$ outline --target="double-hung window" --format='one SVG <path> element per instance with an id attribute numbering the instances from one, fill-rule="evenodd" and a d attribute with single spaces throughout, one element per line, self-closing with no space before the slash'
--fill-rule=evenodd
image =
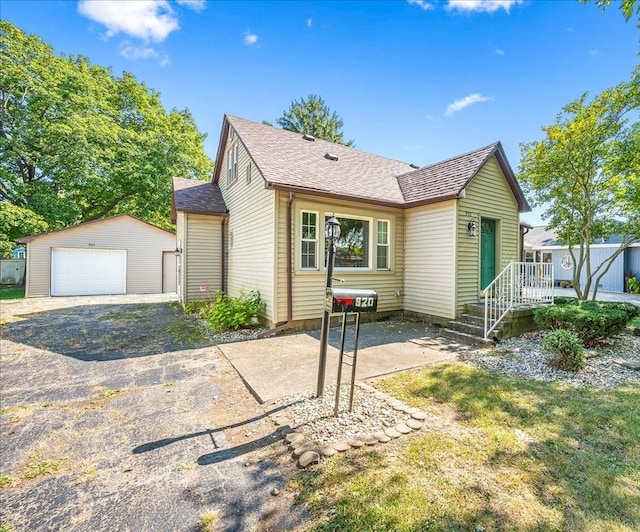
<path id="1" fill-rule="evenodd" d="M 318 246 L 317 231 L 317 224 L 318 216 L 317 212 L 301 211 L 301 269 L 317 269 L 317 250 Z"/>
<path id="2" fill-rule="evenodd" d="M 384 270 L 389 269 L 389 221 L 385 220 L 377 220 L 377 236 L 376 259 L 376 268 L 379 270 Z"/>

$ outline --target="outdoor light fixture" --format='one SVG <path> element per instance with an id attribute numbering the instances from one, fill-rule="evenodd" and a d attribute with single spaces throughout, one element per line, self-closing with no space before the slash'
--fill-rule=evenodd
<path id="1" fill-rule="evenodd" d="M 467 225 L 468 233 L 470 237 L 476 237 L 477 235 L 477 225 L 474 220 L 470 220 Z"/>
<path id="2" fill-rule="evenodd" d="M 332 243 L 340 237 L 341 229 L 340 224 L 334 214 L 327 220 L 325 226 L 325 237 Z"/>
<path id="3" fill-rule="evenodd" d="M 325 235 L 329 242 L 326 270 L 325 297 L 332 287 L 335 253 L 335 242 L 340 236 L 341 230 L 340 223 L 333 213 L 325 225 Z M 316 397 L 323 396 L 326 368 L 328 336 L 330 322 L 331 312 L 325 305 L 323 315 L 321 333 L 319 361 Z"/>
<path id="4" fill-rule="evenodd" d="M 180 246 L 178 245 L 175 250 L 175 254 L 177 258 L 178 257 L 181 256 L 182 252 L 182 250 Z"/>

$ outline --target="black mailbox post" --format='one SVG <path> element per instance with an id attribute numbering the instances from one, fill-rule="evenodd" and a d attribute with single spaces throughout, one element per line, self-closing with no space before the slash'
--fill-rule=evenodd
<path id="1" fill-rule="evenodd" d="M 356 370 L 360 317 L 363 312 L 377 312 L 378 296 L 376 290 L 350 289 L 342 289 L 327 288 L 325 303 L 325 312 L 332 313 L 343 313 L 340 349 L 334 411 L 334 416 L 338 416 L 338 410 L 342 369 L 343 363 L 352 366 L 350 389 L 349 412 L 353 410 L 353 400 Z M 354 349 L 352 355 L 345 355 L 344 350 L 347 317 L 348 313 L 355 313 Z M 350 363 L 344 361 L 344 356 L 352 359 Z"/>

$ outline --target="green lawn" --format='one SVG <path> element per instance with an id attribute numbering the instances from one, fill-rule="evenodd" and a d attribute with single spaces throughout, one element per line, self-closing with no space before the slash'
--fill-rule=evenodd
<path id="1" fill-rule="evenodd" d="M 461 363 L 453 363 L 410 374 L 402 374 L 378 383 L 378 387 L 410 404 L 420 407 L 433 417 L 421 431 L 395 442 L 326 459 L 295 482 L 299 502 L 309 508 L 315 521 L 309 530 L 383 530 L 406 531 L 453 530 L 536 530 L 627 531 L 640 530 L 640 387 L 637 382 L 612 390 L 564 387 L 554 384 L 503 378 Z"/>
<path id="2" fill-rule="evenodd" d="M 23 298 L 25 291 L 24 287 L 20 287 L 1 285 L 0 288 L 0 300 L 16 299 Z"/>

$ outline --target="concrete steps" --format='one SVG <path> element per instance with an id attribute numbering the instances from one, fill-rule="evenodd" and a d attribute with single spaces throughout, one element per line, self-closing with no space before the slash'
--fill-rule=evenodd
<path id="1" fill-rule="evenodd" d="M 490 340 L 485 341 L 483 337 L 484 333 L 484 301 L 465 305 L 465 311 L 456 320 L 452 320 L 446 327 L 441 330 L 441 334 L 446 337 L 475 346 L 484 346 L 491 345 L 499 340 L 521 335 L 526 332 L 537 330 L 534 319 L 534 309 L 547 305 L 543 304 L 524 304 L 510 310 L 496 328 L 490 335 Z"/>
<path id="2" fill-rule="evenodd" d="M 479 347 L 493 345 L 494 341 L 493 338 L 501 338 L 501 327 L 491 333 L 491 340 L 484 340 L 484 303 L 479 303 L 466 304 L 464 313 L 455 320 L 450 321 L 448 325 L 440 331 L 443 336 L 453 339 L 456 341 Z"/>

